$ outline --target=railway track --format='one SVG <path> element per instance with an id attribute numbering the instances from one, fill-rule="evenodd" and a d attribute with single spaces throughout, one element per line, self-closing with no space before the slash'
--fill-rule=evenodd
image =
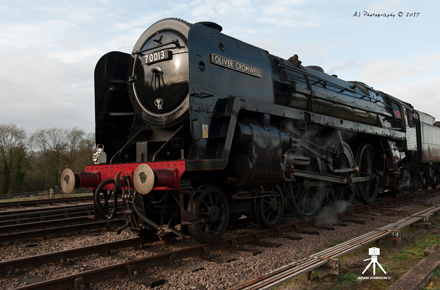
<path id="1" fill-rule="evenodd" d="M 82 204 L 78 205 L 74 204 L 76 205 L 70 205 L 53 207 L 29 208 L 25 209 L 23 208 L 16 210 L 1 211 L 0 213 L 0 220 L 4 218 L 1 218 L 4 216 L 17 214 L 18 215 L 25 215 L 29 213 L 40 212 L 44 212 L 52 210 L 63 210 L 68 209 L 66 210 L 72 209 L 78 207 L 90 206 L 93 204 Z M 0 208 L 1 210 L 5 210 L 3 209 L 2 209 Z"/>
<path id="2" fill-rule="evenodd" d="M 330 263 L 332 268 L 336 268 L 338 262 L 337 258 L 373 242 L 386 237 L 395 238 L 399 238 L 399 230 L 405 227 L 420 221 L 427 221 L 428 217 L 440 211 L 440 204 L 417 213 L 398 221 L 350 240 L 309 256 L 266 274 L 253 280 L 243 283 L 229 290 L 238 290 L 271 289 L 302 274 L 308 273 L 320 267 Z"/>
<path id="3" fill-rule="evenodd" d="M 110 255 L 111 250 L 118 250 L 130 247 L 137 248 L 141 248 L 143 244 L 155 242 L 159 240 L 158 238 L 143 239 L 138 237 L 129 239 L 112 242 L 98 244 L 96 245 L 77 248 L 61 251 L 44 254 L 0 262 L 0 275 L 7 276 L 11 275 L 20 269 L 37 266 L 49 263 L 58 263 L 63 264 L 70 260 L 77 258 L 95 254 Z"/>
<path id="4" fill-rule="evenodd" d="M 30 210 L 10 212 L 3 212 L 0 216 L 0 243 L 6 243 L 22 241 L 39 238 L 45 238 L 51 236 L 56 236 L 73 233 L 80 232 L 87 230 L 94 230 L 102 228 L 119 227 L 125 223 L 120 212 L 115 215 L 116 220 L 106 221 L 96 221 L 91 218 L 94 212 L 94 205 L 78 205 L 76 206 L 65 206 L 57 208 L 34 209 Z"/>
<path id="5" fill-rule="evenodd" d="M 57 198 L 49 199 L 45 199 L 27 200 L 23 201 L 7 202 L 1 202 L 0 205 L 0 209 L 12 208 L 27 207 L 35 207 L 43 205 L 51 205 L 63 203 L 70 203 L 85 202 L 89 202 L 93 201 L 93 196 L 82 196 L 80 197 Z"/>
<path id="6" fill-rule="evenodd" d="M 22 232 L 30 230 L 35 230 L 40 229 L 51 228 L 56 230 L 59 227 L 64 227 L 72 225 L 81 223 L 82 224 L 93 223 L 94 221 L 90 219 L 90 215 L 85 214 L 80 215 L 82 216 L 57 219 L 45 221 L 32 222 L 26 223 L 21 223 L 9 225 L 0 226 L 0 238 L 4 234 L 8 234 L 16 232 Z M 117 213 L 114 217 L 119 219 L 123 216 L 121 213 Z"/>
<path id="7" fill-rule="evenodd" d="M 31 210 L 10 212 L 2 212 L 0 215 L 0 227 L 7 225 L 19 224 L 33 222 L 44 221 L 58 219 L 75 217 L 77 216 L 92 215 L 94 211 L 93 205 L 74 206 L 54 208 L 49 208 L 34 210 L 36 209 Z"/>
<path id="8" fill-rule="evenodd" d="M 60 220 L 58 225 L 62 224 L 64 226 L 53 227 L 34 230 L 25 231 L 9 233 L 0 235 L 0 244 L 8 243 L 12 243 L 23 242 L 34 239 L 38 239 L 52 237 L 57 237 L 63 235 L 78 233 L 102 229 L 107 229 L 124 226 L 125 222 L 123 218 L 118 218 L 110 220 L 98 221 L 94 221 L 87 218 L 76 218 L 72 219 Z M 25 225 L 25 226 L 28 229 L 33 227 L 30 225 Z M 53 221 L 45 222 L 45 224 L 49 223 L 49 226 Z M 74 223 L 81 221 L 83 223 Z"/>
<path id="9" fill-rule="evenodd" d="M 275 229 L 259 231 L 223 240 L 212 244 L 191 246 L 187 244 L 181 249 L 155 255 L 151 257 L 139 259 L 84 272 L 78 274 L 66 276 L 19 288 L 20 289 L 65 289 L 75 287 L 79 289 L 81 285 L 83 285 L 110 278 L 116 275 L 128 275 L 133 280 L 142 280 L 140 275 L 136 274 L 139 270 L 169 263 L 175 263 L 182 259 L 199 256 L 205 259 L 212 259 L 216 257 L 215 253 L 219 251 L 224 250 L 239 252 L 243 245 L 250 244 L 263 245 L 263 239 L 270 237 L 287 237 L 289 232 L 298 233 L 307 233 L 304 228 L 321 228 L 316 220 L 309 220 L 292 223 L 287 225 L 283 225 Z M 373 205 L 354 207 L 343 213 L 338 214 L 339 223 L 363 223 L 358 215 L 374 215 L 373 211 L 383 210 L 387 208 L 392 208 L 397 202 L 406 203 L 412 203 L 411 197 L 405 196 L 398 199 L 390 199 L 384 200 Z M 0 271 L 5 273 L 14 269 L 14 262 L 2 262 Z M 61 254 L 56 259 L 57 253 L 52 253 L 50 262 L 53 262 L 60 257 L 68 257 Z M 99 247 L 94 249 L 94 253 L 103 251 Z M 345 251 L 338 251 L 336 255 L 342 255 Z M 388 236 L 389 232 L 382 232 L 380 236 L 384 234 Z M 440 209 L 440 207 L 428 213 L 423 214 L 428 214 Z M 420 214 L 416 218 L 420 218 Z"/>

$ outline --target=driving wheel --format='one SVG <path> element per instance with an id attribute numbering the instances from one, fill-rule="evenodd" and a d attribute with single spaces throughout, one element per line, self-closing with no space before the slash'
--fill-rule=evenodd
<path id="1" fill-rule="evenodd" d="M 277 194 L 259 198 L 255 200 L 254 210 L 256 219 L 261 228 L 274 228 L 279 225 L 283 216 L 284 210 L 284 199 L 283 194 L 280 187 L 276 186 L 274 190 Z"/>
<path id="2" fill-rule="evenodd" d="M 188 225 L 188 229 L 191 236 L 197 241 L 201 243 L 211 243 L 220 240 L 227 228 L 229 219 L 229 208 L 227 198 L 221 189 L 215 186 L 204 186 L 202 192 L 198 193 L 195 198 L 195 212 L 196 218 L 199 222 L 195 224 Z"/>
<path id="3" fill-rule="evenodd" d="M 358 193 L 364 203 L 369 204 L 373 203 L 376 199 L 378 194 L 379 183 L 379 179 L 377 175 L 377 162 L 373 146 L 369 144 L 364 144 L 359 147 L 356 160 L 359 167 L 359 171 L 357 175 L 360 177 L 368 177 L 371 179 L 369 181 L 361 182 L 357 183 Z"/>
<path id="4" fill-rule="evenodd" d="M 305 178 L 297 178 L 294 183 L 285 183 L 283 186 L 284 193 L 287 198 L 289 207 L 293 209 L 293 215 L 295 215 L 302 219 L 308 219 L 314 217 L 319 211 L 322 205 L 325 194 L 325 187 L 318 184 L 311 179 Z M 323 173 L 322 160 L 318 157 L 308 151 L 303 155 L 310 158 L 310 163 L 306 165 L 296 165 L 294 170 L 300 170 L 306 172 Z"/>
<path id="5" fill-rule="evenodd" d="M 345 208 L 351 205 L 354 199 L 356 187 L 355 185 L 346 185 L 334 184 L 336 185 L 327 186 L 326 190 L 328 199 L 329 199 L 330 203 L 335 203 L 339 207 Z M 355 163 L 353 154 L 349 146 L 346 142 L 342 142 L 343 147 L 343 151 L 333 157 L 332 166 L 334 170 L 341 169 L 354 168 Z M 344 176 L 348 178 L 352 173 L 347 172 L 345 173 L 338 173 L 337 176 Z"/>

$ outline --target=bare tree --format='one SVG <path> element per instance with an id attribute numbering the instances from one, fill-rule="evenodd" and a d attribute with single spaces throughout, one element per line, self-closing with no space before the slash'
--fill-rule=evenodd
<path id="1" fill-rule="evenodd" d="M 69 167 L 74 171 L 85 171 L 85 165 L 89 165 L 93 164 L 92 159 L 91 160 L 95 147 L 95 137 L 93 133 L 91 133 L 86 135 L 84 134 L 81 139 L 80 143 L 78 145 L 75 149 L 76 150 L 69 155 L 73 157 L 72 158 Z"/>
<path id="2" fill-rule="evenodd" d="M 94 134 L 85 134 L 84 131 L 77 128 L 69 129 L 54 128 L 46 129 L 39 129 L 28 138 L 24 128 L 19 128 L 13 124 L 0 124 L 0 193 L 17 192 L 24 190 L 32 191 L 58 187 L 61 171 L 68 167 L 75 171 L 84 171 L 86 165 L 92 164 L 91 158 L 95 145 L 95 139 Z"/>
<path id="3" fill-rule="evenodd" d="M 76 127 L 72 129 L 67 133 L 67 149 L 68 147 L 67 153 L 69 160 L 69 164 L 66 165 L 71 168 L 76 166 L 75 165 L 77 164 L 78 154 L 82 147 L 82 143 L 84 138 L 85 132 Z"/>
<path id="4" fill-rule="evenodd" d="M 0 187 L 1 193 L 16 192 L 22 189 L 24 185 L 26 171 L 28 166 L 28 163 L 26 157 L 26 133 L 23 128 L 19 128 L 14 124 L 0 124 Z"/>
<path id="5" fill-rule="evenodd" d="M 34 150 L 36 150 L 36 161 L 37 165 L 41 171 L 42 184 L 50 186 L 57 186 L 59 183 L 59 179 L 66 156 L 65 154 L 67 149 L 68 139 L 68 130 L 59 128 L 52 128 L 48 129 L 38 129 L 35 133 L 31 135 L 30 141 L 32 144 Z"/>

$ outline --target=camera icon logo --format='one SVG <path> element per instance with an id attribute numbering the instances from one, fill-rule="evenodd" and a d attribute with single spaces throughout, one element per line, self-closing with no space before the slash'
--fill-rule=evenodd
<path id="1" fill-rule="evenodd" d="M 369 255 L 372 256 L 376 256 L 380 255 L 380 248 L 374 247 L 370 248 L 369 249 Z"/>
<path id="2" fill-rule="evenodd" d="M 370 262 L 362 273 L 363 274 L 367 271 L 370 266 L 372 266 L 373 270 L 373 275 L 377 274 L 375 273 L 376 265 L 386 274 L 386 272 L 382 266 L 380 264 L 377 259 L 380 254 L 380 248 L 374 247 L 370 248 L 369 249 L 369 255 L 372 257 L 368 259 L 363 260 L 366 261 L 371 260 Z"/>

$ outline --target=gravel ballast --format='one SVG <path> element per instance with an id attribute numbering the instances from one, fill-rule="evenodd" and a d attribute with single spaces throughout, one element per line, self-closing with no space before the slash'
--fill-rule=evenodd
<path id="1" fill-rule="evenodd" d="M 416 199 L 412 204 L 393 208 L 392 214 L 375 212 L 376 216 L 355 215 L 352 219 L 361 219 L 366 221 L 365 226 L 349 222 L 346 227 L 334 226 L 335 230 L 314 229 L 303 229 L 321 233 L 317 235 L 312 235 L 291 233 L 290 235 L 304 238 L 296 241 L 282 238 L 267 238 L 265 242 L 279 243 L 283 246 L 276 248 L 268 248 L 245 244 L 244 248 L 261 250 L 261 254 L 254 256 L 248 256 L 227 252 L 216 252 L 212 254 L 233 257 L 237 260 L 226 263 L 219 263 L 195 258 L 191 258 L 179 261 L 180 265 L 203 267 L 203 269 L 190 273 L 179 267 L 159 266 L 139 271 L 139 275 L 145 275 L 167 280 L 166 283 L 154 289 L 224 289 L 252 279 L 292 262 L 340 243 L 394 222 L 429 207 L 440 203 L 440 195 L 423 200 Z M 0 278 L 0 289 L 11 289 L 27 285 L 30 276 L 36 276 L 46 279 L 50 279 L 78 273 L 92 269 L 123 262 L 129 259 L 148 257 L 154 255 L 160 251 L 175 250 L 176 246 L 162 242 L 146 245 L 143 250 L 123 249 L 116 252 L 114 256 L 105 257 L 96 255 L 75 259 L 74 264 L 65 266 L 50 264 L 22 270 L 14 278 Z M 78 234 L 50 240 L 39 240 L 37 245 L 33 247 L 24 247 L 19 244 L 0 245 L 0 257 L 2 261 L 63 250 L 134 237 L 136 235 L 124 230 L 119 236 L 114 232 L 98 232 L 98 234 Z M 91 284 L 89 289 L 149 289 L 149 287 L 131 281 L 126 277 L 117 277 Z M 231 231 L 227 233 L 225 237 L 242 234 L 258 227 L 251 225 L 244 229 Z"/>

